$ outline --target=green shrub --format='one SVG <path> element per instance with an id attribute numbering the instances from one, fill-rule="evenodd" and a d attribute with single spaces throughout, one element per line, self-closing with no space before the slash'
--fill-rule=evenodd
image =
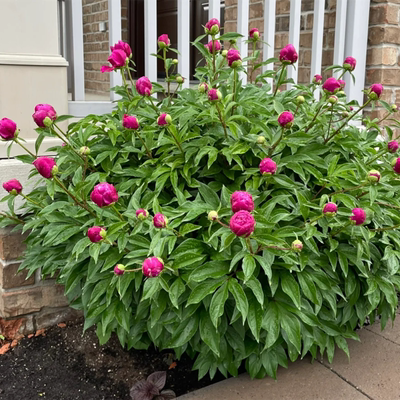
<path id="1" fill-rule="evenodd" d="M 310 353 L 316 359 L 318 350 L 332 360 L 336 345 L 348 354 L 346 339 L 358 339 L 355 328 L 380 315 L 382 327 L 395 315 L 399 287 L 400 202 L 398 198 L 400 165 L 390 166 L 398 143 L 377 140 L 381 134 L 377 119 L 365 119 L 363 128 L 350 124 L 365 106 L 379 104 L 388 110 L 386 119 L 391 120 L 395 108 L 380 100 L 380 84 L 366 91 L 366 104 L 349 103 L 334 81 L 323 84 L 338 96 L 324 93 L 318 83 L 295 85 L 290 90 L 270 92 L 270 82 L 274 79 L 276 89 L 291 82 L 285 77 L 294 55 L 292 48 L 284 48 L 279 70 L 256 75 L 258 53 L 241 61 L 237 52 L 211 54 L 199 40 L 193 43 L 206 59 L 206 64 L 197 68 L 196 76 L 203 84 L 197 89 L 178 89 L 172 98 L 172 82 L 183 80 L 173 72 L 177 62 L 167 58 L 164 45 L 157 54 L 166 64 L 168 93 L 159 84 L 152 84 L 153 93 L 162 93 L 161 101 L 149 95 L 151 84 L 144 78 L 130 89 L 127 84 L 114 90 L 122 97 L 110 115 L 90 115 L 70 125 L 64 134 L 58 128 L 58 122 L 69 117 L 56 117 L 46 105 L 37 108 L 37 149 L 45 136 L 61 136 L 67 145 L 53 148 L 58 166 L 43 158 L 34 163 L 48 179 L 41 181 L 27 197 L 22 214 L 16 215 L 13 209 L 14 195 L 23 194 L 18 187 L 9 183 L 10 194 L 3 199 L 12 207 L 2 220 L 2 227 L 17 222 L 16 228 L 29 233 L 25 258 L 21 266 L 31 274 L 40 268 L 43 276 L 58 274 L 73 307 L 85 311 L 85 330 L 96 323 L 99 340 L 103 345 L 115 331 L 123 347 L 145 349 L 153 345 L 160 349 L 174 349 L 178 358 L 184 353 L 192 357 L 200 378 L 209 372 L 236 375 L 243 361 L 252 377 L 276 376 L 277 367 Z M 114 49 L 111 69 L 119 69 L 130 76 L 134 64 Z M 247 70 L 255 84 L 241 85 L 240 73 Z M 335 71 L 352 74 L 347 62 L 344 67 L 334 66 Z M 37 156 L 25 155 L 17 158 L 31 164 Z M 227 33 L 220 40 L 234 41 L 239 35 Z M 313 93 L 320 91 L 322 100 L 316 101 Z M 87 236 L 88 229 L 97 226 L 91 233 L 92 243 Z M 231 199 L 234 191 L 245 191 L 251 194 L 237 194 Z M 125 120 L 123 127 L 124 114 L 138 117 Z M 393 131 L 386 126 L 386 134 L 391 138 Z M 9 143 L 23 143 L 16 136 Z M 101 181 L 112 185 L 95 187 Z M 262 63 L 280 62 L 275 58 Z"/>

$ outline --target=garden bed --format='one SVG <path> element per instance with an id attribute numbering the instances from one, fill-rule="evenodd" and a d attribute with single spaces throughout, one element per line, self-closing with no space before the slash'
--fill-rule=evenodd
<path id="1" fill-rule="evenodd" d="M 0 357 L 0 399 L 9 399 L 30 400 L 39 398 L 55 400 L 107 400 L 111 399 L 130 400 L 129 389 L 134 383 L 146 377 L 153 372 L 163 370 L 167 371 L 166 389 L 173 389 L 178 396 L 188 392 L 210 384 L 209 377 L 198 381 L 197 372 L 192 370 L 192 361 L 186 356 L 175 363 L 173 355 L 166 352 L 160 353 L 154 350 L 142 351 L 133 350 L 127 351 L 122 349 L 116 337 L 112 337 L 106 345 L 100 347 L 94 329 L 90 329 L 82 337 L 83 325 L 79 323 L 65 328 L 55 327 L 45 332 L 45 336 L 40 336 L 22 339 L 16 347 Z"/>

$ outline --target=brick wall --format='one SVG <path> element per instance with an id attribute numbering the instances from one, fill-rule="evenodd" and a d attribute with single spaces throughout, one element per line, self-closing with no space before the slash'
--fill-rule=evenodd
<path id="1" fill-rule="evenodd" d="M 107 59 L 110 53 L 109 47 L 108 16 L 108 0 L 83 0 L 83 23 L 84 47 L 85 91 L 95 93 L 101 93 L 108 92 L 110 88 L 109 78 L 109 74 L 103 74 L 99 71 L 102 65 L 108 65 Z M 127 41 L 128 37 L 128 0 L 121 0 L 122 30 L 122 40 Z M 105 23 L 105 30 L 100 32 L 101 23 Z"/>
<path id="2" fill-rule="evenodd" d="M 60 322 L 77 318 L 80 314 L 69 307 L 64 292 L 63 286 L 56 284 L 55 279 L 40 280 L 40 274 L 34 274 L 27 279 L 27 270 L 17 273 L 21 258 L 25 249 L 24 236 L 19 232 L 14 232 L 9 228 L 1 228 L 0 233 L 0 334 L 7 335 L 7 327 L 16 327 L 20 334 L 25 334 L 54 325 Z"/>

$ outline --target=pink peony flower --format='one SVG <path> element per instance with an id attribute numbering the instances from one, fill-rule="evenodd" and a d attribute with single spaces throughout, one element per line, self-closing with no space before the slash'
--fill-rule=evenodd
<path id="1" fill-rule="evenodd" d="M 248 211 L 242 210 L 237 212 L 231 217 L 230 222 L 230 228 L 232 232 L 238 236 L 242 236 L 247 237 L 251 235 L 254 231 L 256 222 L 253 216 Z"/>
<path id="2" fill-rule="evenodd" d="M 398 159 L 393 160 L 392 164 L 394 172 L 397 172 L 395 173 L 400 174 L 400 158 L 396 158 Z"/>
<path id="3" fill-rule="evenodd" d="M 388 144 L 388 150 L 391 154 L 392 153 L 398 152 L 397 151 L 399 147 L 399 143 L 396 141 L 390 141 Z"/>
<path id="4" fill-rule="evenodd" d="M 210 41 L 208 44 L 204 45 L 207 50 L 211 53 L 213 53 L 213 48 L 214 50 L 214 52 L 219 52 L 221 50 L 221 46 L 220 41 L 216 40 L 214 42 L 214 49 L 213 46 L 213 41 Z"/>
<path id="5" fill-rule="evenodd" d="M 369 89 L 369 97 L 374 100 L 375 100 L 379 99 L 384 89 L 382 85 L 380 83 L 376 83 L 372 85 L 371 85 Z"/>
<path id="6" fill-rule="evenodd" d="M 264 158 L 260 163 L 259 167 L 262 175 L 274 175 L 277 169 L 277 165 L 272 159 L 268 158 Z"/>
<path id="7" fill-rule="evenodd" d="M 338 80 L 338 81 L 340 85 L 340 89 L 344 89 L 346 84 L 347 83 L 343 80 L 342 79 Z"/>
<path id="8" fill-rule="evenodd" d="M 15 122 L 8 118 L 2 118 L 0 121 L 0 137 L 4 140 L 8 141 L 9 140 L 13 140 L 17 132 L 17 126 Z"/>
<path id="9" fill-rule="evenodd" d="M 106 230 L 102 227 L 96 226 L 94 226 L 90 228 L 89 227 L 87 235 L 89 239 L 92 243 L 96 243 L 101 241 L 105 238 L 106 234 Z"/>
<path id="10" fill-rule="evenodd" d="M 147 218 L 149 215 L 148 211 L 144 209 L 138 209 L 136 212 L 136 216 L 139 220 L 143 220 Z"/>
<path id="11" fill-rule="evenodd" d="M 146 96 L 150 96 L 152 89 L 152 84 L 149 79 L 145 76 L 143 76 L 136 81 L 136 89 L 139 94 L 139 95 Z"/>
<path id="12" fill-rule="evenodd" d="M 32 116 L 36 124 L 40 127 L 50 126 L 52 122 L 52 121 L 56 120 L 57 116 L 57 114 L 55 110 L 51 105 L 47 104 L 37 104 L 35 107 L 35 111 L 33 115 Z M 45 119 L 48 118 L 47 120 Z"/>
<path id="13" fill-rule="evenodd" d="M 158 45 L 161 49 L 169 47 L 171 43 L 169 38 L 167 34 L 163 34 L 158 37 Z"/>
<path id="14" fill-rule="evenodd" d="M 233 68 L 236 68 L 240 66 L 241 64 L 241 58 L 240 53 L 238 50 L 231 48 L 233 49 L 228 50 L 226 57 L 228 61 L 228 65 Z"/>
<path id="15" fill-rule="evenodd" d="M 164 263 L 162 259 L 157 257 L 151 257 L 144 260 L 142 266 L 142 271 L 144 276 L 149 277 L 158 277 L 164 268 Z"/>
<path id="16" fill-rule="evenodd" d="M 349 108 L 350 111 L 353 111 L 354 109 L 351 105 Z"/>
<path id="17" fill-rule="evenodd" d="M 113 185 L 106 182 L 104 182 L 96 185 L 91 193 L 90 198 L 97 206 L 102 207 L 110 206 L 118 201 L 118 193 Z"/>
<path id="18" fill-rule="evenodd" d="M 252 28 L 249 32 L 249 37 L 255 41 L 259 40 L 260 36 L 260 33 L 258 29 L 256 28 Z"/>
<path id="19" fill-rule="evenodd" d="M 331 77 L 327 79 L 322 86 L 325 92 L 334 93 L 335 93 L 339 90 L 341 86 L 339 81 L 335 78 L 333 77 Z"/>
<path id="20" fill-rule="evenodd" d="M 172 123 L 172 119 L 170 115 L 166 113 L 162 113 L 158 118 L 157 121 L 157 123 L 159 126 L 163 126 L 168 125 L 171 123 Z"/>
<path id="21" fill-rule="evenodd" d="M 110 47 L 111 52 L 115 51 L 116 50 L 121 50 L 125 52 L 127 58 L 131 57 L 132 53 L 132 51 L 130 46 L 128 43 L 124 42 L 121 40 L 119 40 L 115 45 Z"/>
<path id="22" fill-rule="evenodd" d="M 356 65 L 356 59 L 352 57 L 347 57 L 344 61 L 343 66 L 346 70 L 353 71 L 355 69 Z"/>
<path id="23" fill-rule="evenodd" d="M 318 84 L 318 85 L 322 83 L 322 76 L 318 74 L 316 74 L 313 79 L 313 83 Z"/>
<path id="24" fill-rule="evenodd" d="M 219 90 L 215 89 L 210 89 L 208 92 L 208 99 L 211 101 L 217 101 L 221 100 L 222 96 L 221 92 Z"/>
<path id="25" fill-rule="evenodd" d="M 381 175 L 379 171 L 375 170 L 370 170 L 367 175 L 367 179 L 372 183 L 378 183 L 380 181 Z"/>
<path id="26" fill-rule="evenodd" d="M 51 177 L 58 172 L 58 169 L 56 163 L 54 159 L 49 157 L 44 156 L 42 157 L 38 157 L 33 163 L 40 175 L 47 179 L 53 178 Z"/>
<path id="27" fill-rule="evenodd" d="M 212 18 L 206 23 L 205 28 L 205 33 L 211 35 L 217 35 L 220 29 L 220 24 L 218 19 L 214 18 Z"/>
<path id="28" fill-rule="evenodd" d="M 250 212 L 254 210 L 254 202 L 251 194 L 245 191 L 235 191 L 231 196 L 230 200 L 231 204 L 232 210 L 235 213 L 242 210 L 248 211 Z"/>
<path id="29" fill-rule="evenodd" d="M 353 216 L 351 217 L 350 218 L 353 224 L 357 225 L 361 225 L 365 222 L 366 218 L 366 214 L 364 210 L 360 208 L 354 208 L 352 211 Z"/>
<path id="30" fill-rule="evenodd" d="M 23 188 L 20 182 L 16 179 L 12 179 L 8 181 L 3 183 L 3 187 L 8 193 L 13 194 L 19 194 L 21 193 Z"/>
<path id="31" fill-rule="evenodd" d="M 287 64 L 292 64 L 296 63 L 298 59 L 298 55 L 295 48 L 292 44 L 288 44 L 288 45 L 281 49 L 279 58 L 282 63 Z"/>
<path id="32" fill-rule="evenodd" d="M 139 129 L 139 122 L 136 116 L 130 116 L 126 114 L 124 114 L 122 124 L 124 128 L 128 129 L 135 130 Z"/>
<path id="33" fill-rule="evenodd" d="M 114 49 L 108 59 L 108 60 L 111 65 L 111 67 L 107 66 L 103 66 L 101 67 L 101 71 L 102 73 L 106 72 L 110 72 L 116 69 L 119 69 L 125 66 L 128 60 L 128 56 L 124 50 L 116 49 Z"/>
<path id="34" fill-rule="evenodd" d="M 125 272 L 125 268 L 126 268 L 125 266 L 121 264 L 117 264 L 114 268 L 114 271 L 115 275 L 119 275 L 119 276 L 124 274 Z"/>
<path id="35" fill-rule="evenodd" d="M 332 217 L 336 215 L 338 208 L 336 204 L 331 202 L 330 202 L 326 204 L 325 205 L 323 208 L 323 213 L 325 216 Z"/>
<path id="36" fill-rule="evenodd" d="M 282 128 L 283 127 L 290 128 L 293 122 L 294 118 L 293 114 L 289 111 L 285 111 L 281 113 L 278 118 L 278 122 Z"/>
<path id="37" fill-rule="evenodd" d="M 154 227 L 159 228 L 164 228 L 167 226 L 168 222 L 168 220 L 166 216 L 165 216 L 161 213 L 156 213 L 153 218 L 153 223 Z"/>

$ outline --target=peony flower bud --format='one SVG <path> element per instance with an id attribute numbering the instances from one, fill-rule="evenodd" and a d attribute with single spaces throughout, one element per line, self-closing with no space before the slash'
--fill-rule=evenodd
<path id="1" fill-rule="evenodd" d="M 266 141 L 266 138 L 263 136 L 258 136 L 257 139 L 257 144 L 263 145 Z"/>
<path id="2" fill-rule="evenodd" d="M 250 39 L 252 39 L 254 41 L 258 41 L 260 37 L 260 33 L 258 29 L 256 28 L 254 28 L 249 31 L 249 35 Z"/>
<path id="3" fill-rule="evenodd" d="M 397 151 L 399 147 L 399 143 L 396 141 L 390 141 L 388 144 L 388 150 L 391 154 L 392 153 L 398 152 Z"/>
<path id="4" fill-rule="evenodd" d="M 118 193 L 113 185 L 106 182 L 104 182 L 96 185 L 91 193 L 90 198 L 97 206 L 102 207 L 110 206 L 118 201 Z"/>
<path id="5" fill-rule="evenodd" d="M 136 116 L 130 116 L 126 114 L 124 114 L 122 124 L 125 129 L 136 130 L 140 128 L 139 122 Z"/>
<path id="6" fill-rule="evenodd" d="M 336 94 L 339 96 L 346 96 L 346 94 L 344 90 L 339 90 Z"/>
<path id="7" fill-rule="evenodd" d="M 229 49 L 227 53 L 226 58 L 228 62 L 229 67 L 234 68 L 240 67 L 242 64 L 240 53 L 238 50 L 231 48 L 233 49 Z"/>
<path id="8" fill-rule="evenodd" d="M 336 216 L 338 208 L 336 204 L 331 202 L 330 202 L 326 204 L 325 205 L 323 208 L 323 214 L 327 217 L 332 217 Z"/>
<path id="9" fill-rule="evenodd" d="M 327 79 L 322 86 L 323 90 L 327 93 L 336 93 L 340 88 L 340 83 L 336 78 L 332 77 L 331 77 Z"/>
<path id="10" fill-rule="evenodd" d="M 230 228 L 233 233 L 238 236 L 249 237 L 254 231 L 256 222 L 253 216 L 248 211 L 242 210 L 237 212 L 231 217 L 230 222 Z"/>
<path id="11" fill-rule="evenodd" d="M 208 220 L 213 221 L 217 220 L 218 219 L 218 215 L 217 211 L 213 211 L 215 210 L 211 211 L 208 214 Z"/>
<path id="12" fill-rule="evenodd" d="M 160 126 L 163 126 L 168 125 L 172 123 L 172 119 L 170 115 L 166 113 L 162 113 L 158 118 L 157 120 L 157 124 Z"/>
<path id="13" fill-rule="evenodd" d="M 204 93 L 208 91 L 208 87 L 207 83 L 203 82 L 201 83 L 200 83 L 198 87 L 198 91 L 201 93 Z"/>
<path id="14" fill-rule="evenodd" d="M 136 89 L 139 95 L 144 96 L 150 96 L 152 91 L 152 84 L 149 79 L 145 76 L 143 76 L 136 81 Z"/>
<path id="15" fill-rule="evenodd" d="M 349 115 L 350 114 L 346 111 L 343 111 L 342 113 L 342 117 L 347 118 Z"/>
<path id="16" fill-rule="evenodd" d="M 397 112 L 398 110 L 398 106 L 396 104 L 392 104 L 391 107 L 392 112 Z"/>
<path id="17" fill-rule="evenodd" d="M 340 85 L 340 88 L 343 89 L 345 88 L 346 82 L 344 80 L 340 79 L 338 81 Z"/>
<path id="18" fill-rule="evenodd" d="M 173 59 L 172 62 L 173 65 L 177 65 L 179 63 L 178 59 Z"/>
<path id="19" fill-rule="evenodd" d="M 102 73 L 107 72 L 109 72 L 125 67 L 129 59 L 129 58 L 124 50 L 118 49 L 114 49 L 108 58 L 108 60 L 111 65 L 111 67 L 107 66 L 103 66 L 101 67 L 101 71 Z"/>
<path id="20" fill-rule="evenodd" d="M 354 109 L 351 105 L 349 108 L 350 111 L 353 111 Z"/>
<path id="21" fill-rule="evenodd" d="M 225 50 L 222 51 L 221 54 L 225 59 L 226 57 L 228 52 L 229 51 L 225 49 Z"/>
<path id="22" fill-rule="evenodd" d="M 278 122 L 282 128 L 289 128 L 292 126 L 294 118 L 293 114 L 289 111 L 285 111 L 281 113 L 278 118 Z"/>
<path id="23" fill-rule="evenodd" d="M 303 248 L 303 243 L 299 240 L 294 240 L 291 245 L 291 247 L 292 251 L 299 252 L 301 252 Z"/>
<path id="24" fill-rule="evenodd" d="M 215 52 L 216 53 L 220 51 L 221 50 L 221 46 L 220 41 L 216 40 L 214 42 L 214 47 L 213 45 L 213 41 L 211 40 L 208 44 L 204 45 L 207 50 L 212 54 Z"/>
<path id="25" fill-rule="evenodd" d="M 213 36 L 219 33 L 220 29 L 220 24 L 217 18 L 211 18 L 206 24 L 204 29 L 206 34 L 213 35 Z"/>
<path id="26" fill-rule="evenodd" d="M 300 96 L 302 95 L 298 96 L 297 96 L 296 100 L 296 104 L 299 105 L 303 104 L 305 101 L 305 100 L 304 96 Z"/>
<path id="27" fill-rule="evenodd" d="M 383 91 L 384 90 L 382 85 L 378 83 L 376 83 L 370 86 L 368 94 L 369 94 L 369 98 L 373 100 L 378 100 L 380 97 Z"/>
<path id="28" fill-rule="evenodd" d="M 44 156 L 42 157 L 38 157 L 33 163 L 40 175 L 47 179 L 51 179 L 54 175 L 58 173 L 58 169 L 56 163 L 54 159 L 49 157 Z"/>
<path id="29" fill-rule="evenodd" d="M 181 76 L 177 76 L 175 79 L 175 80 L 178 84 L 182 84 L 184 82 L 184 78 Z"/>
<path id="30" fill-rule="evenodd" d="M 344 61 L 343 66 L 346 70 L 351 71 L 353 71 L 355 69 L 356 65 L 356 59 L 352 57 L 347 57 Z"/>
<path id="31" fill-rule="evenodd" d="M 3 183 L 3 188 L 9 193 L 13 195 L 17 195 L 21 193 L 23 188 L 20 182 L 16 179 L 12 179 L 8 181 Z"/>
<path id="32" fill-rule="evenodd" d="M 322 76 L 320 74 L 316 74 L 313 78 L 313 81 L 311 81 L 315 84 L 316 84 L 320 85 L 322 82 Z"/>
<path id="33" fill-rule="evenodd" d="M 375 170 L 370 170 L 367 175 L 367 180 L 370 182 L 374 183 L 378 183 L 380 181 L 381 175 L 379 171 Z"/>
<path id="34" fill-rule="evenodd" d="M 160 49 L 168 48 L 171 45 L 170 40 L 167 34 L 163 34 L 158 37 L 158 45 Z"/>
<path id="35" fill-rule="evenodd" d="M 52 123 L 57 118 L 57 114 L 55 110 L 51 105 L 47 104 L 37 104 L 35 107 L 35 111 L 33 115 L 32 116 L 36 124 L 40 127 L 49 127 Z"/>
<path id="36" fill-rule="evenodd" d="M 222 95 L 220 91 L 216 89 L 210 89 L 208 92 L 208 98 L 209 100 L 214 102 L 215 101 L 220 101 L 222 99 Z"/>
<path id="37" fill-rule="evenodd" d="M 96 226 L 94 226 L 90 228 L 89 227 L 87 235 L 89 239 L 92 243 L 97 243 L 103 240 L 106 236 L 106 230 L 102 227 Z"/>
<path id="38" fill-rule="evenodd" d="M 126 267 L 122 264 L 118 264 L 114 267 L 114 271 L 115 275 L 123 275 L 125 271 Z"/>
<path id="39" fill-rule="evenodd" d="M 126 56 L 126 57 L 130 58 L 132 55 L 132 51 L 130 46 L 128 43 L 124 42 L 121 40 L 119 40 L 115 45 L 110 47 L 111 52 L 115 51 L 116 50 L 121 50 L 125 52 Z"/>
<path id="40" fill-rule="evenodd" d="M 164 268 L 164 263 L 162 259 L 157 257 L 151 257 L 144 260 L 142 265 L 142 269 L 143 275 L 150 278 L 159 276 L 162 271 Z"/>
<path id="41" fill-rule="evenodd" d="M 85 146 L 81 147 L 79 152 L 80 152 L 81 155 L 89 155 L 90 153 L 91 152 L 89 147 Z"/>
<path id="42" fill-rule="evenodd" d="M 296 50 L 294 46 L 292 44 L 288 44 L 288 45 L 281 49 L 279 58 L 282 63 L 285 64 L 292 64 L 296 63 L 298 59 L 298 55 Z"/>
<path id="43" fill-rule="evenodd" d="M 145 209 L 138 209 L 136 212 L 136 217 L 140 220 L 144 220 L 148 218 L 149 214 L 149 212 Z"/>
<path id="44" fill-rule="evenodd" d="M 395 173 L 400 174 L 400 158 L 397 158 L 393 160 L 391 164 L 392 164 L 394 172 L 397 172 Z"/>
<path id="45" fill-rule="evenodd" d="M 268 158 L 264 158 L 260 163 L 259 168 L 262 175 L 274 175 L 277 169 L 277 165 L 272 159 Z"/>
<path id="46" fill-rule="evenodd" d="M 338 102 L 338 97 L 333 95 L 328 98 L 328 102 L 331 104 L 334 104 Z"/>
<path id="47" fill-rule="evenodd" d="M 352 211 L 353 216 L 349 218 L 351 219 L 352 224 L 357 225 L 361 225 L 365 222 L 366 218 L 366 214 L 364 210 L 360 208 L 354 208 Z"/>
<path id="48" fill-rule="evenodd" d="M 232 211 L 235 213 L 239 211 L 244 210 L 250 212 L 254 210 L 254 202 L 251 194 L 247 192 L 243 191 L 235 191 L 231 196 L 230 200 L 231 204 Z"/>
<path id="49" fill-rule="evenodd" d="M 0 121 L 0 137 L 4 140 L 9 141 L 7 140 L 12 140 L 16 137 L 17 133 L 17 126 L 15 122 L 10 119 L 6 118 L 2 118 Z"/>
<path id="50" fill-rule="evenodd" d="M 167 227 L 168 221 L 167 217 L 160 213 L 156 213 L 153 218 L 153 224 L 155 228 L 163 228 Z"/>

